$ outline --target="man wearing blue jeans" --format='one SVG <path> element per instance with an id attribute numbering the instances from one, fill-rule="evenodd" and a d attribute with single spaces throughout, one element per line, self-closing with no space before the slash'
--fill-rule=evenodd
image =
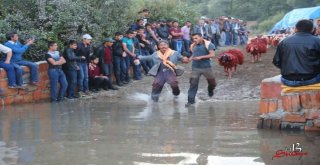
<path id="1" fill-rule="evenodd" d="M 296 24 L 295 29 L 296 33 L 293 35 L 283 40 L 278 46 L 275 55 L 273 59 L 273 64 L 281 70 L 281 80 L 283 84 L 289 86 L 294 87 L 310 85 L 320 83 L 320 39 L 311 34 L 314 28 L 314 25 L 312 21 L 305 19 L 307 20 L 301 20 Z"/>
<path id="2" fill-rule="evenodd" d="M 50 92 L 51 102 L 60 102 L 64 100 L 64 96 L 67 89 L 68 84 L 66 78 L 66 77 L 62 69 L 62 64 L 66 63 L 66 60 L 62 57 L 60 55 L 59 51 L 57 51 L 58 45 L 57 47 L 57 43 L 53 42 L 49 42 L 48 45 L 49 50 L 45 56 L 45 58 L 49 66 L 48 70 L 48 74 L 50 82 Z M 59 93 L 58 91 L 58 82 L 60 86 Z"/>
<path id="3" fill-rule="evenodd" d="M 0 45 L 0 52 L 4 54 L 6 54 L 6 58 L 1 60 L 0 63 L 0 68 L 2 68 L 6 70 L 8 79 L 8 88 L 13 88 L 24 89 L 22 86 L 22 74 L 23 74 L 22 70 L 15 70 L 14 65 L 11 63 L 12 51 L 11 49 L 1 44 Z"/>
<path id="4" fill-rule="evenodd" d="M 170 30 L 170 34 L 172 35 L 172 41 L 173 49 L 179 52 L 180 53 L 182 53 L 184 50 L 183 39 L 182 41 L 183 37 L 183 33 L 180 28 L 179 25 L 180 24 L 176 21 L 173 22 L 173 26 Z"/>
<path id="5" fill-rule="evenodd" d="M 28 61 L 24 60 L 22 56 L 28 49 L 31 44 L 33 44 L 35 39 L 29 39 L 27 40 L 25 45 L 22 45 L 18 40 L 19 38 L 17 33 L 15 32 L 11 32 L 6 34 L 7 41 L 4 45 L 12 49 L 13 54 L 12 55 L 11 62 L 15 69 L 17 74 L 15 75 L 17 76 L 22 75 L 24 72 L 21 66 L 27 66 L 30 70 L 30 77 L 31 79 L 30 84 L 37 86 L 38 84 L 39 78 L 38 69 L 38 65 L 35 63 Z M 17 77 L 17 84 L 18 86 L 22 86 L 23 82 L 22 81 L 22 77 Z M 3 60 L 6 59 L 7 55 L 3 56 Z"/>
<path id="6" fill-rule="evenodd" d="M 127 56 L 125 58 L 126 68 L 125 79 L 125 83 L 129 83 L 130 82 L 129 71 L 130 64 L 133 65 L 134 78 L 137 80 L 141 80 L 141 65 L 136 65 L 135 66 L 134 61 L 137 57 L 138 56 L 134 53 L 135 51 L 134 42 L 133 38 L 134 38 L 136 34 L 132 31 L 131 32 L 130 30 L 126 32 L 126 38 L 125 36 L 122 40 L 122 45 L 123 49 Z"/>
<path id="7" fill-rule="evenodd" d="M 76 55 L 79 57 L 85 57 L 85 59 L 82 59 L 78 61 L 78 65 L 80 69 L 78 73 L 78 82 L 79 92 L 80 96 L 90 95 L 89 91 L 88 80 L 89 82 L 88 73 L 88 66 L 90 55 L 90 46 L 92 39 L 92 37 L 88 34 L 86 34 L 82 36 L 83 40 L 83 41 L 77 45 Z"/>
<path id="8" fill-rule="evenodd" d="M 68 87 L 67 98 L 69 99 L 73 99 L 78 98 L 76 94 L 75 96 L 75 90 L 77 83 L 77 78 L 80 68 L 77 61 L 81 61 L 79 60 L 84 59 L 86 58 L 84 56 L 80 57 L 76 56 L 75 51 L 77 48 L 77 41 L 73 40 L 70 40 L 67 47 L 64 52 L 64 57 L 66 61 L 65 70 L 65 71 L 67 74 L 68 83 Z"/>

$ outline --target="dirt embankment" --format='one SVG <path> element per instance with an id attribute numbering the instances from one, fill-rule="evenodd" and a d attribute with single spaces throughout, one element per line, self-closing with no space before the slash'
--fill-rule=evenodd
<path id="1" fill-rule="evenodd" d="M 250 63 L 250 54 L 245 53 L 245 61 L 243 65 L 238 66 L 237 74 L 233 74 L 231 80 L 225 75 L 223 67 L 218 65 L 216 58 L 213 61 L 213 66 L 215 77 L 216 77 L 217 85 L 213 99 L 214 100 L 248 100 L 259 99 L 260 95 L 260 84 L 263 79 L 275 76 L 280 74 L 280 71 L 272 64 L 272 60 L 274 55 L 275 49 L 273 48 L 269 48 L 266 54 L 262 54 L 262 62 Z M 144 77 L 143 81 L 136 81 L 125 88 L 122 92 L 125 95 L 131 94 L 136 92 L 143 93 L 150 95 L 151 91 L 151 86 L 153 79 L 152 77 Z M 186 97 L 189 86 L 189 77 L 191 69 L 191 63 L 186 65 L 182 65 L 186 68 L 184 75 L 178 78 L 179 80 L 182 96 L 180 97 Z M 207 81 L 202 77 L 200 81 L 199 88 L 197 96 L 200 100 L 205 100 L 209 99 L 207 95 Z M 216 57 L 221 51 L 232 48 L 230 47 L 223 47 L 216 51 Z M 166 92 L 168 86 L 163 89 L 163 93 Z M 241 47 L 242 51 L 245 52 L 245 49 Z"/>

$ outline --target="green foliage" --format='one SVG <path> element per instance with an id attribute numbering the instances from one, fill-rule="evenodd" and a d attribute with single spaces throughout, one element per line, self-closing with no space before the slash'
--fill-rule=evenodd
<path id="1" fill-rule="evenodd" d="M 280 12 L 276 14 L 272 16 L 271 16 L 264 20 L 258 23 L 257 27 L 256 28 L 258 31 L 258 33 L 262 33 L 267 32 L 280 20 L 281 20 L 286 13 L 282 12 Z"/>
<path id="2" fill-rule="evenodd" d="M 147 8 L 151 11 L 153 20 L 160 18 L 172 18 L 182 22 L 195 19 L 199 16 L 197 11 L 185 1 L 181 0 L 167 0 L 163 1 L 155 0 L 123 0 L 119 1 L 115 0 L 23 0 L 0 0 L 1 5 L 0 8 L 0 41 L 5 43 L 5 34 L 10 31 L 15 30 L 20 35 L 20 39 L 25 40 L 34 35 L 37 39 L 35 43 L 26 54 L 26 58 L 35 61 L 42 60 L 44 53 L 47 49 L 47 41 L 56 41 L 62 50 L 66 42 L 71 39 L 81 40 L 83 34 L 88 33 L 93 36 L 96 43 L 107 37 L 111 36 L 118 31 L 125 32 L 130 24 L 138 17 L 138 11 Z"/>
<path id="3" fill-rule="evenodd" d="M 81 36 L 85 33 L 90 33 L 94 38 L 94 42 L 97 43 L 103 38 L 111 36 L 118 31 L 125 32 L 130 24 L 139 17 L 138 12 L 146 8 L 150 10 L 151 16 L 151 20 L 157 20 L 161 18 L 167 18 L 174 19 L 182 23 L 188 20 L 195 23 L 199 19 L 201 15 L 205 15 L 209 17 L 230 16 L 246 20 L 255 20 L 259 21 L 257 28 L 260 32 L 268 30 L 287 12 L 294 8 L 320 5 L 320 0 L 304 0 L 306 1 L 294 0 L 277 1 L 269 0 L 173 0 L 22 0 L 0 0 L 0 42 L 5 42 L 5 34 L 10 31 L 14 30 L 18 32 L 23 41 L 34 35 L 37 39 L 35 43 L 26 54 L 26 58 L 35 61 L 42 60 L 44 53 L 47 49 L 47 41 L 55 41 L 59 44 L 60 50 L 64 48 L 66 42 L 70 39 L 76 39 L 80 42 Z"/>

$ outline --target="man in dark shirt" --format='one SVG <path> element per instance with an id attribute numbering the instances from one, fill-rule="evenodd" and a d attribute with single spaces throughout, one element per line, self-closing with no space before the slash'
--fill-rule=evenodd
<path id="1" fill-rule="evenodd" d="M 75 90 L 77 82 L 78 76 L 78 75 L 80 68 L 77 61 L 85 60 L 85 57 L 83 56 L 76 56 L 75 51 L 77 48 L 77 41 L 75 40 L 70 40 L 68 44 L 68 46 L 64 51 L 64 57 L 66 61 L 66 64 L 63 66 L 65 67 L 64 69 L 67 75 L 68 85 L 67 94 L 67 98 L 69 99 L 73 99 L 78 98 L 78 95 L 75 95 Z"/>
<path id="2" fill-rule="evenodd" d="M 192 64 L 192 69 L 190 81 L 190 87 L 188 91 L 188 102 L 185 107 L 187 107 L 195 103 L 195 99 L 198 88 L 199 81 L 201 75 L 205 76 L 208 82 L 208 93 L 209 97 L 213 96 L 214 92 L 213 92 L 216 86 L 216 82 L 214 77 L 211 63 L 211 59 L 215 56 L 214 52 L 215 48 L 215 46 L 209 41 L 204 40 L 201 33 L 195 33 L 191 36 L 194 43 L 191 46 L 192 56 L 188 59 L 193 61 Z"/>
<path id="3" fill-rule="evenodd" d="M 116 82 L 118 86 L 123 86 L 124 84 L 125 73 L 126 71 L 125 59 L 123 56 L 124 52 L 122 46 L 122 42 L 123 34 L 119 32 L 116 32 L 115 35 L 114 41 L 115 39 L 115 41 L 112 46 L 113 52 L 113 58 L 114 70 L 114 74 L 116 78 Z"/>
<path id="4" fill-rule="evenodd" d="M 76 54 L 76 55 L 80 57 L 84 55 L 85 59 L 79 60 L 78 63 L 80 70 L 79 69 L 78 84 L 79 88 L 80 92 L 79 92 L 81 96 L 90 95 L 89 91 L 88 82 L 88 65 L 90 58 L 90 46 L 92 39 L 92 38 L 89 34 L 85 34 L 84 36 L 83 34 L 83 40 L 80 44 L 79 42 L 77 47 Z"/>
<path id="5" fill-rule="evenodd" d="M 169 29 L 167 25 L 166 26 L 166 21 L 163 19 L 161 19 L 159 20 L 160 26 L 157 30 L 157 32 L 160 38 L 166 40 L 171 39 L 171 35 L 169 33 Z"/>
<path id="6" fill-rule="evenodd" d="M 113 90 L 118 90 L 118 88 L 113 86 L 112 83 L 112 81 L 110 77 L 103 75 L 103 73 L 101 71 L 99 65 L 98 67 L 99 59 L 98 57 L 93 55 L 93 56 L 90 57 L 89 70 L 89 81 L 92 88 L 92 91 L 97 92 L 101 86 L 104 90 L 112 89 Z"/>
<path id="7" fill-rule="evenodd" d="M 293 87 L 309 85 L 320 83 L 320 39 L 312 35 L 312 32 L 314 28 L 313 22 L 309 20 L 300 20 L 296 25 L 295 29 L 296 33 L 280 42 L 278 46 L 273 60 L 273 64 L 281 70 L 281 80 L 283 84 Z"/>

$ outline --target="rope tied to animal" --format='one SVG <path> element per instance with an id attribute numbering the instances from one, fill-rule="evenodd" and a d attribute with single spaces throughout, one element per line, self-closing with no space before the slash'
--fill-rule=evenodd
<path id="1" fill-rule="evenodd" d="M 162 61 L 163 64 L 170 69 L 170 70 L 175 71 L 176 67 L 176 65 L 169 60 L 168 60 L 171 55 L 173 55 L 174 51 L 172 49 L 168 48 L 165 53 L 160 52 L 162 51 L 157 51 L 157 54 Z"/>

